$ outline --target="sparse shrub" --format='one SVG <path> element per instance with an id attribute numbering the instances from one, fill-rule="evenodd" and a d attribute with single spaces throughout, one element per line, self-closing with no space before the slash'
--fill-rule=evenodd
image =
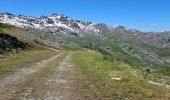
<path id="1" fill-rule="evenodd" d="M 20 41 L 15 37 L 11 36 L 7 34 L 2 34 L 4 33 L 0 34 L 0 48 L 1 52 L 11 52 L 15 51 L 15 52 L 20 50 L 24 50 L 30 47 L 31 46 L 27 43 L 23 43 L 25 42 Z"/>
<path id="2" fill-rule="evenodd" d="M 105 62 L 105 60 L 113 62 L 111 61 L 113 61 L 113 57 L 109 55 L 103 55 L 103 59 Z"/>
<path id="3" fill-rule="evenodd" d="M 1 23 L 0 24 L 0 28 L 10 28 L 11 26 L 7 24 Z"/>
<path id="4" fill-rule="evenodd" d="M 3 33 L 1 29 L 0 30 L 0 34 L 2 34 Z"/>
<path id="5" fill-rule="evenodd" d="M 62 48 L 69 51 L 71 51 L 82 50 L 84 49 L 78 46 L 71 46 L 61 45 Z"/>

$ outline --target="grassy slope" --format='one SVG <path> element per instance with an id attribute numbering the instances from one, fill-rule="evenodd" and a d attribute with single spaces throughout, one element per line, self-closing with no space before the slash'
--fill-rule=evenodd
<path id="1" fill-rule="evenodd" d="M 93 45 L 92 46 L 91 48 L 95 49 L 95 48 L 97 44 L 99 48 L 103 49 L 103 50 L 108 52 L 112 55 L 118 58 L 126 63 L 127 63 L 133 66 L 139 66 L 143 69 L 147 68 L 148 66 L 152 68 L 151 69 L 155 70 L 157 74 L 158 73 L 161 74 L 165 76 L 170 76 L 169 72 L 170 68 L 168 68 L 169 65 L 167 64 L 163 66 L 159 64 L 154 63 L 141 57 L 142 58 L 138 58 L 132 55 L 127 53 L 122 50 L 122 44 L 127 44 L 135 48 L 139 49 L 141 48 L 149 52 L 152 52 L 162 57 L 170 57 L 170 48 L 161 48 L 146 44 L 147 43 L 140 43 L 142 42 L 132 40 L 132 41 L 123 42 L 123 40 L 119 39 L 121 37 L 113 35 L 113 36 L 110 37 L 105 39 L 106 38 L 102 38 L 95 36 L 88 36 L 84 38 L 75 38 L 71 39 L 69 38 L 65 38 L 66 41 L 69 41 L 74 43 L 79 44 L 79 46 L 89 47 L 89 44 Z M 107 37 L 108 34 L 107 33 L 105 37 Z M 119 38 L 115 38 L 118 37 L 119 37 Z M 109 48 L 108 50 L 106 49 Z M 151 65 L 152 63 L 152 67 Z M 166 66 L 168 67 L 165 67 Z"/>
<path id="2" fill-rule="evenodd" d="M 8 34 L 12 36 L 16 37 L 20 40 L 24 42 L 31 42 L 29 43 L 33 42 L 33 41 L 36 37 L 31 33 L 30 33 L 23 29 L 13 26 L 6 24 L 4 24 L 0 23 L 0 30 L 4 32 L 6 34 Z"/>
<path id="3" fill-rule="evenodd" d="M 92 95 L 96 96 L 96 99 L 123 99 L 128 98 L 131 100 L 144 100 L 148 99 L 157 100 L 163 99 L 167 100 L 170 99 L 170 92 L 169 90 L 159 86 L 152 85 L 147 83 L 148 80 L 142 72 L 136 68 L 132 68 L 128 65 L 122 62 L 116 60 L 109 57 L 105 57 L 104 55 L 94 52 L 91 52 L 81 51 L 74 54 L 74 58 L 73 59 L 78 68 L 84 73 L 90 82 L 88 84 L 84 84 L 81 89 L 86 89 L 90 91 Z M 120 81 L 112 80 L 111 78 L 114 77 L 119 77 L 123 79 Z"/>

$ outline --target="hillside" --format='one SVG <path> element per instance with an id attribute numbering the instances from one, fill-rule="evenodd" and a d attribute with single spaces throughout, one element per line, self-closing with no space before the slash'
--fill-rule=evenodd
<path id="1" fill-rule="evenodd" d="M 23 41 L 19 40 L 15 37 L 10 35 L 5 32 L 4 33 L 4 29 L 10 28 L 9 29 L 9 31 L 12 27 L 12 26 L 0 23 L 0 52 L 1 54 L 11 52 L 15 52 L 15 53 L 20 51 L 25 50 L 32 47 L 31 46 L 30 44 Z"/>
<path id="2" fill-rule="evenodd" d="M 6 51 L 11 51 L 16 52 L 20 50 L 24 50 L 30 47 L 29 46 L 27 43 L 24 43 L 20 41 L 15 37 L 13 37 L 9 35 L 1 33 L 0 34 L 0 42 L 1 40 L 0 45 L 0 53 L 2 53 Z"/>

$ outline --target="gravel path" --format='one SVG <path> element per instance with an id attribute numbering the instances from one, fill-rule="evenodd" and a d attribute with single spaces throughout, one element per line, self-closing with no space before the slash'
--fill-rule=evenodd
<path id="1" fill-rule="evenodd" d="M 55 74 L 46 80 L 46 84 L 48 88 L 47 89 L 45 95 L 43 97 L 44 100 L 76 100 L 80 99 L 80 95 L 78 91 L 75 90 L 75 85 L 79 85 L 78 84 L 80 81 L 81 77 L 80 73 L 76 71 L 74 67 L 75 67 L 71 62 L 71 55 L 73 54 L 70 54 L 66 56 L 64 60 L 60 63 L 60 66 L 56 69 Z"/>
<path id="2" fill-rule="evenodd" d="M 4 100 L 9 98 L 14 95 L 17 91 L 17 88 L 15 86 L 23 82 L 28 78 L 26 77 L 37 72 L 44 67 L 50 62 L 54 60 L 58 57 L 62 55 L 64 53 L 60 53 L 62 54 L 59 54 L 55 56 L 45 60 L 39 61 L 41 62 L 36 63 L 33 65 L 31 66 L 33 67 L 22 68 L 24 69 L 19 70 L 16 72 L 0 79 L 0 100 Z"/>

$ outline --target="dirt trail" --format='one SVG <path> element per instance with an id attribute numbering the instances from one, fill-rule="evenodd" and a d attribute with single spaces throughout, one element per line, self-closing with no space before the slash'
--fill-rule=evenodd
<path id="1" fill-rule="evenodd" d="M 89 94 L 85 93 L 84 95 L 84 91 L 82 91 L 80 87 L 81 87 L 82 83 L 85 79 L 86 80 L 85 76 L 79 71 L 76 69 L 75 65 L 73 65 L 71 61 L 72 57 L 71 58 L 72 54 L 73 53 L 69 53 L 63 60 L 59 65 L 54 68 L 50 69 L 51 70 L 54 72 L 53 74 L 47 77 L 43 77 L 43 78 L 37 81 L 33 82 L 35 84 L 34 87 L 30 87 L 23 93 L 25 94 L 29 94 L 26 96 L 21 95 L 23 94 L 19 94 L 15 100 L 21 99 L 23 100 L 27 100 L 28 97 L 29 99 L 30 100 L 81 100 L 85 100 L 86 96 L 90 97 L 89 96 Z M 35 91 L 30 91 L 30 88 L 34 90 Z"/>
<path id="2" fill-rule="evenodd" d="M 55 56 L 50 58 L 51 59 L 44 60 L 36 64 L 35 66 L 23 69 L 13 74 L 3 78 L 4 79 L 0 79 L 0 100 L 86 100 L 90 98 L 91 98 L 90 93 L 81 89 L 83 83 L 87 81 L 85 76 L 72 64 L 72 53 L 62 53 L 60 54 Z M 59 65 L 56 65 L 56 67 L 50 67 L 46 66 L 49 62 L 53 61 L 57 58 L 57 59 L 60 58 L 59 63 L 60 61 Z M 46 72 L 51 74 L 46 76 L 47 75 L 39 76 L 38 72 L 39 73 L 43 73 L 41 69 L 43 69 L 46 68 Z M 62 60 L 61 58 L 62 55 Z"/>
<path id="3" fill-rule="evenodd" d="M 65 58 L 58 68 L 56 69 L 56 73 L 51 77 L 46 80 L 47 87 L 45 95 L 43 97 L 44 100 L 76 100 L 80 99 L 80 95 L 79 91 L 76 90 L 76 85 L 79 85 L 80 81 L 81 81 L 82 77 L 81 73 L 78 72 L 74 67 L 75 67 L 71 62 L 71 55 L 73 54 L 69 54 L 69 55 L 65 57 Z"/>
<path id="4" fill-rule="evenodd" d="M 0 100 L 2 100 L 7 99 L 13 95 L 14 95 L 15 92 L 17 92 L 16 86 L 21 83 L 25 81 L 28 75 L 29 76 L 31 74 L 38 72 L 41 68 L 45 67 L 48 63 L 54 60 L 58 57 L 64 54 L 62 53 L 60 54 L 59 54 L 55 56 L 45 60 L 39 61 L 41 62 L 36 63 L 33 65 L 31 66 L 33 67 L 22 68 L 24 69 L 19 70 L 16 72 L 12 74 L 2 78 L 1 80 L 0 78 Z"/>

